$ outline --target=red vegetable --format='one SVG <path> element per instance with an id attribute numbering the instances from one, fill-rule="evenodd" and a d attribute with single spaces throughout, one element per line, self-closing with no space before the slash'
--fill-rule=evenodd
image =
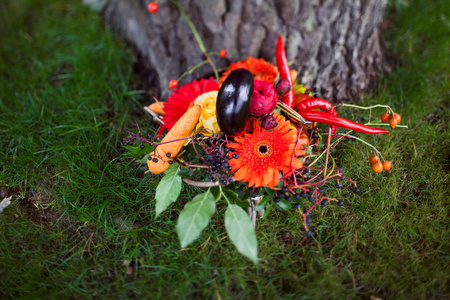
<path id="1" fill-rule="evenodd" d="M 332 104 L 328 101 L 324 99 L 318 98 L 311 98 L 302 101 L 298 103 L 296 107 L 300 114 L 304 111 L 307 111 L 315 109 L 319 109 L 323 110 L 333 116 L 337 116 L 337 113 L 335 109 Z M 336 131 L 337 127 L 336 125 L 331 125 L 331 132 L 333 135 Z"/>
<path id="2" fill-rule="evenodd" d="M 309 121 L 318 122 L 345 128 L 356 131 L 369 134 L 377 134 L 386 133 L 390 134 L 388 130 L 368 126 L 361 124 L 336 116 L 330 114 L 326 112 L 306 110 L 299 112 L 302 117 Z"/>
<path id="3" fill-rule="evenodd" d="M 318 98 L 310 98 L 312 99 L 307 99 L 300 102 L 297 106 L 297 110 L 300 111 L 316 109 L 321 109 L 333 115 L 337 115 L 335 110 L 332 104 L 328 101 L 324 99 Z"/>
<path id="4" fill-rule="evenodd" d="M 159 7 L 158 3 L 156 2 L 151 2 L 148 6 L 148 11 L 153 14 L 154 13 L 156 13 L 158 11 Z"/>
<path id="5" fill-rule="evenodd" d="M 280 79 L 287 79 L 293 88 L 293 82 L 290 74 L 290 70 L 287 59 L 284 45 L 283 40 L 281 35 L 279 35 L 277 44 L 276 49 L 276 62 L 278 70 L 280 75 Z M 293 108 L 295 103 L 294 89 L 292 88 L 292 90 L 284 96 L 282 96 L 282 102 Z"/>
<path id="6" fill-rule="evenodd" d="M 168 85 L 169 89 L 173 89 L 177 87 L 178 85 L 178 81 L 176 80 L 171 80 Z"/>

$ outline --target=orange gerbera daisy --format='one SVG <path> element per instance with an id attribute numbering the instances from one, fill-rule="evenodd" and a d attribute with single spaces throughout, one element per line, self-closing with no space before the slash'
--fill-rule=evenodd
<path id="1" fill-rule="evenodd" d="M 290 123 L 282 116 L 275 113 L 273 114 L 278 124 L 272 131 L 267 131 L 259 126 L 256 119 L 252 122 L 253 132 L 234 138 L 235 142 L 230 144 L 230 148 L 234 149 L 234 153 L 238 154 L 238 158 L 233 158 L 228 161 L 232 168 L 231 171 L 234 172 L 234 179 L 240 181 L 248 182 L 250 187 L 254 186 L 256 187 L 267 186 L 272 188 L 278 185 L 279 181 L 279 172 L 286 174 L 291 172 L 293 167 L 295 169 L 301 168 L 303 164 L 298 158 L 294 157 L 293 151 L 297 140 L 297 130 L 291 128 Z"/>
<path id="2" fill-rule="evenodd" d="M 240 69 L 240 68 L 249 70 L 254 76 L 254 80 L 262 80 L 267 82 L 273 84 L 275 79 L 278 75 L 278 71 L 276 67 L 270 63 L 261 58 L 257 59 L 252 57 L 248 57 L 247 60 L 240 61 L 235 63 L 231 63 L 227 70 L 223 73 L 219 81 L 221 85 L 232 70 Z"/>

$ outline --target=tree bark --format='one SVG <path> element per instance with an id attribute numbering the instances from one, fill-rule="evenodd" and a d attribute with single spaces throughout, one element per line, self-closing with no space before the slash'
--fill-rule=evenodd
<path id="1" fill-rule="evenodd" d="M 278 33 L 284 37 L 288 59 L 294 61 L 293 68 L 298 70 L 299 82 L 310 87 L 317 87 L 322 95 L 330 100 L 342 100 L 354 97 L 368 88 L 375 77 L 383 68 L 384 54 L 381 46 L 378 26 L 382 19 L 387 0 L 214 0 L 182 0 L 181 4 L 195 25 L 208 51 L 218 51 L 225 48 L 228 52 L 228 58 L 213 57 L 214 63 L 220 68 L 226 67 L 231 61 L 242 60 L 249 56 L 261 57 L 275 64 L 275 49 Z M 175 79 L 203 60 L 204 58 L 189 27 L 176 8 L 169 0 L 160 0 L 158 13 L 150 14 L 146 8 L 150 1 L 138 0 L 108 0 L 104 13 L 107 21 L 122 33 L 137 49 L 146 63 L 157 75 L 156 84 L 165 97 L 169 92 L 167 85 L 171 79 Z M 180 85 L 193 79 L 212 75 L 212 69 L 205 65 L 183 80 Z"/>

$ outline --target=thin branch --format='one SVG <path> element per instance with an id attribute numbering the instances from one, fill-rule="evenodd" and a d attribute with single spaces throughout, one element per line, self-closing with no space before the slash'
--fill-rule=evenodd
<path id="1" fill-rule="evenodd" d="M 277 104 L 278 107 L 282 110 L 287 113 L 291 116 L 291 118 L 303 123 L 304 124 L 310 124 L 311 122 L 303 118 L 300 114 L 290 107 L 280 101 L 278 101 Z"/>
<path id="2" fill-rule="evenodd" d="M 328 131 L 327 143 L 327 147 L 325 163 L 324 176 L 324 180 L 327 176 L 327 169 L 329 157 L 330 148 L 331 140 L 331 134 L 332 136 L 331 130 L 331 126 Z"/>
<path id="3" fill-rule="evenodd" d="M 153 120 L 159 122 L 160 124 L 164 124 L 164 123 L 161 119 L 159 115 L 154 112 L 146 106 L 145 106 L 142 108 L 152 116 Z"/>
<path id="4" fill-rule="evenodd" d="M 220 186 L 221 185 L 219 181 L 213 182 L 201 182 L 192 180 L 187 178 L 183 178 L 183 182 L 192 186 L 201 187 L 203 188 L 210 187 Z"/>

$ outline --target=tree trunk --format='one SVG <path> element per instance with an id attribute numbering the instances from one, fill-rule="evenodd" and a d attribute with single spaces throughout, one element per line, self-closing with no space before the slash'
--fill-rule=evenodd
<path id="1" fill-rule="evenodd" d="M 228 50 L 228 55 L 226 59 L 214 55 L 213 59 L 218 68 L 226 67 L 232 61 L 242 60 L 249 56 L 261 57 L 275 64 L 275 49 L 278 33 L 284 36 L 288 60 L 294 60 L 293 68 L 298 69 L 299 81 L 306 86 L 319 88 L 321 94 L 329 100 L 341 100 L 356 96 L 367 88 L 383 66 L 383 54 L 378 29 L 387 0 L 214 0 L 182 0 L 181 4 L 195 25 L 208 51 Z M 146 63 L 157 75 L 156 84 L 164 96 L 168 95 L 167 83 L 172 79 L 176 79 L 204 59 L 192 32 L 174 5 L 168 0 L 159 0 L 159 10 L 152 15 L 146 10 L 149 0 L 108 0 L 104 13 L 107 20 L 125 36 L 127 40 L 134 44 Z M 180 85 L 195 78 L 212 75 L 212 69 L 205 65 L 183 80 Z"/>

